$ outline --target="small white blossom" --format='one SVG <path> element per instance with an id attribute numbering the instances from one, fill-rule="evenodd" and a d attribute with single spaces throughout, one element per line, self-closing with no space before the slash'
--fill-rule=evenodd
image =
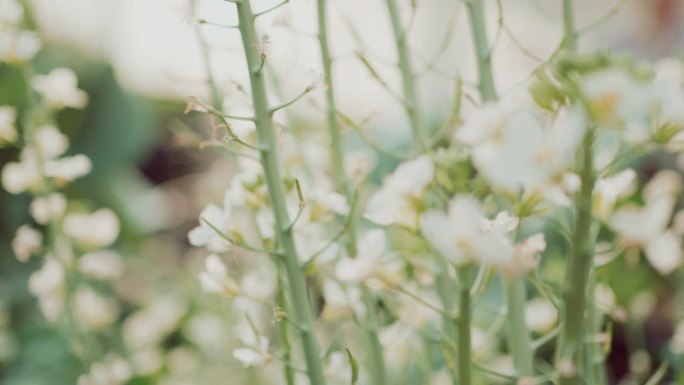
<path id="1" fill-rule="evenodd" d="M 46 103 L 51 107 L 57 109 L 61 109 L 66 107 L 77 108 L 84 108 L 88 101 L 87 95 L 84 91 L 77 88 L 77 79 L 76 75 L 71 69 L 65 68 L 56 68 L 46 75 L 34 75 L 31 81 L 33 88 L 44 98 Z"/>
<path id="2" fill-rule="evenodd" d="M 453 198 L 449 204 L 448 213 L 432 210 L 422 214 L 422 231 L 427 239 L 442 255 L 454 264 L 462 264 L 473 262 L 491 263 L 495 265 L 504 265 L 512 260 L 514 252 L 513 244 L 505 234 L 497 229 L 486 230 L 483 225 L 486 219 L 481 206 L 473 197 L 460 195 Z"/>
<path id="3" fill-rule="evenodd" d="M 64 307 L 64 298 L 66 287 L 64 267 L 59 261 L 49 256 L 41 269 L 33 272 L 29 278 L 28 284 L 29 292 L 38 298 L 40 310 L 47 320 L 54 322 L 58 320 Z"/>
<path id="4" fill-rule="evenodd" d="M 682 177 L 679 172 L 672 170 L 659 170 L 649 181 L 644 188 L 643 192 L 643 196 L 646 201 L 651 201 L 661 195 L 665 195 L 676 196 L 682 189 Z"/>
<path id="5" fill-rule="evenodd" d="M 271 358 L 269 351 L 270 340 L 264 336 L 258 336 L 258 343 L 248 347 L 239 348 L 233 349 L 233 354 L 234 358 L 242 363 L 246 367 L 257 367 L 262 366 L 269 362 Z"/>
<path id="6" fill-rule="evenodd" d="M 87 253 L 79 258 L 78 263 L 79 271 L 85 276 L 102 280 L 114 280 L 119 278 L 123 275 L 125 268 L 124 262 L 120 254 L 115 251 L 106 249 L 104 250 L 99 250 Z"/>
<path id="7" fill-rule="evenodd" d="M 63 154 L 68 148 L 69 144 L 69 140 L 58 128 L 51 124 L 47 124 L 40 127 L 35 131 L 34 136 L 35 145 L 41 156 L 45 159 L 53 159 Z"/>
<path id="8" fill-rule="evenodd" d="M 102 296 L 90 288 L 82 287 L 75 290 L 74 297 L 75 317 L 79 324 L 90 330 L 103 330 L 113 323 L 117 319 L 119 311 L 117 304 L 112 299 Z"/>
<path id="9" fill-rule="evenodd" d="M 229 205 L 223 209 L 213 205 L 208 205 L 200 214 L 200 224 L 188 233 L 188 239 L 191 245 L 197 247 L 207 247 L 211 252 L 220 253 L 227 251 L 230 246 L 230 242 L 223 238 L 219 233 L 227 234 L 230 228 L 232 211 Z"/>
<path id="10" fill-rule="evenodd" d="M 32 59 L 41 48 L 41 42 L 37 34 L 31 31 L 21 30 L 17 30 L 0 33 L 0 60 L 9 63 L 22 63 Z"/>
<path id="11" fill-rule="evenodd" d="M 44 225 L 53 220 L 56 220 L 62 218 L 66 211 L 67 204 L 66 199 L 61 193 L 52 193 L 45 197 L 37 198 L 32 201 L 30 207 L 30 211 L 31 215 L 37 223 Z"/>
<path id="12" fill-rule="evenodd" d="M 15 126 L 16 114 L 16 109 L 11 106 L 0 106 L 0 147 L 5 143 L 14 143 L 16 140 L 18 135 L 17 130 Z"/>
<path id="13" fill-rule="evenodd" d="M 618 199 L 628 196 L 636 189 L 636 172 L 632 169 L 626 169 L 614 175 L 605 178 L 601 178 L 596 181 L 593 197 L 593 208 L 597 217 L 606 220 L 612 215 L 614 207 Z"/>
<path id="14" fill-rule="evenodd" d="M 88 174 L 92 169 L 92 162 L 87 156 L 80 154 L 72 156 L 46 161 L 44 168 L 46 176 L 64 181 L 69 182 Z"/>
<path id="15" fill-rule="evenodd" d="M 24 14 L 24 10 L 22 5 L 20 1 L 14 0 L 0 0 L 0 28 L 9 28 L 13 27 L 17 25 L 22 21 Z"/>
<path id="16" fill-rule="evenodd" d="M 84 247 L 93 249 L 98 248 L 105 247 L 113 243 L 119 235 L 120 225 L 119 221 L 115 213 L 111 209 L 104 208 L 96 211 L 90 214 L 78 213 L 71 213 L 66 216 L 63 223 L 63 227 L 65 234 L 78 242 Z"/>
<path id="17" fill-rule="evenodd" d="M 525 317 L 526 323 L 530 329 L 538 333 L 544 333 L 550 331 L 556 324 L 558 316 L 558 312 L 555 306 L 548 300 L 540 298 L 535 298 L 528 302 L 525 307 Z"/>
<path id="18" fill-rule="evenodd" d="M 380 267 L 379 260 L 386 251 L 387 242 L 385 232 L 378 229 L 374 229 L 367 232 L 360 240 L 358 246 L 358 253 L 354 258 L 347 256 L 340 260 L 337 264 L 335 271 L 336 278 L 342 282 L 351 283 L 357 283 L 365 281 L 374 275 Z"/>
<path id="19" fill-rule="evenodd" d="M 6 191 L 13 194 L 20 194 L 27 190 L 37 190 L 42 184 L 42 179 L 38 160 L 33 152 L 25 149 L 21 153 L 19 162 L 10 162 L 5 165 L 2 170 L 2 184 Z"/>
<path id="20" fill-rule="evenodd" d="M 12 242 L 12 248 L 17 259 L 21 262 L 27 262 L 30 257 L 39 253 L 42 247 L 43 236 L 40 232 L 27 225 L 22 225 L 18 230 Z"/>
<path id="21" fill-rule="evenodd" d="M 217 255 L 213 254 L 206 258 L 205 263 L 205 270 L 199 274 L 199 278 L 202 288 L 205 292 L 221 294 L 227 297 L 233 297 L 240 293 L 240 288 L 237 284 L 228 274 L 228 270 L 226 266 Z"/>
<path id="22" fill-rule="evenodd" d="M 649 100 L 650 96 L 647 89 L 622 68 L 609 68 L 591 73 L 584 78 L 581 85 L 585 95 L 588 100 L 592 114 L 600 121 L 630 123 L 634 129 L 632 136 L 636 139 L 644 139 L 644 131 L 647 127 Z"/>
<path id="23" fill-rule="evenodd" d="M 424 155 L 414 159 L 400 164 L 390 176 L 386 177 L 381 188 L 369 200 L 366 206 L 365 218 L 379 225 L 399 224 L 415 228 L 418 215 L 416 211 L 415 202 L 420 196 L 427 185 L 432 181 L 435 170 L 434 164 L 429 156 Z"/>

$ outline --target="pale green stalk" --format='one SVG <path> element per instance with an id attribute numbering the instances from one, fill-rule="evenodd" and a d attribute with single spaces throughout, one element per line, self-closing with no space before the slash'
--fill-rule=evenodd
<path id="1" fill-rule="evenodd" d="M 457 322 L 458 326 L 458 371 L 459 385 L 472 385 L 472 354 L 471 331 L 471 313 L 472 309 L 471 298 L 470 276 L 472 267 L 466 266 L 460 272 L 460 279 L 461 283 L 460 292 L 459 317 Z"/>
<path id="2" fill-rule="evenodd" d="M 332 70 L 332 62 L 329 45 L 327 22 L 327 0 L 317 0 L 318 39 L 320 47 L 326 87 L 326 112 L 327 122 L 330 138 L 330 142 L 332 173 L 338 191 L 342 191 L 350 202 L 353 198 L 354 189 L 346 173 L 344 165 L 340 126 L 338 121 L 334 93 Z M 368 361 L 367 367 L 371 378 L 371 383 L 375 385 L 385 385 L 387 381 L 383 350 L 378 335 L 377 305 L 371 292 L 366 286 L 362 285 L 362 296 L 367 309 L 367 320 L 369 324 L 365 329 L 367 357 Z M 353 218 L 347 229 L 346 249 L 351 257 L 357 255 L 356 236 L 356 231 Z M 348 214 L 354 216 L 353 211 Z"/>
<path id="3" fill-rule="evenodd" d="M 256 129 L 261 161 L 264 172 L 268 193 L 274 216 L 277 243 L 282 249 L 285 267 L 288 278 L 293 313 L 292 317 L 298 326 L 307 366 L 307 373 L 311 385 L 324 385 L 325 381 L 320 351 L 315 334 L 312 312 L 307 293 L 306 279 L 300 265 L 289 216 L 287 210 L 285 192 L 280 173 L 272 111 L 269 107 L 264 76 L 262 71 L 264 58 L 258 49 L 259 43 L 254 23 L 254 17 L 249 0 L 243 0 L 235 3 L 237 10 L 242 41 L 248 68 L 255 118 Z"/>
<path id="4" fill-rule="evenodd" d="M 496 90 L 492 73 L 491 58 L 491 51 L 489 45 L 484 18 L 483 0 L 464 0 L 468 10 L 471 28 L 477 59 L 479 78 L 479 90 L 482 101 L 491 101 L 496 99 Z"/>
<path id="5" fill-rule="evenodd" d="M 581 181 L 581 187 L 575 201 L 575 220 L 572 244 L 572 254 L 567 274 L 567 279 L 564 292 L 562 329 L 559 341 L 559 350 L 557 354 L 556 366 L 561 372 L 560 385 L 578 385 L 583 383 L 582 376 L 586 374 L 583 362 L 584 325 L 587 306 L 587 291 L 594 254 L 593 242 L 591 238 L 592 214 L 592 197 L 595 180 L 593 169 L 593 155 L 594 129 L 590 128 L 585 135 L 582 145 Z"/>
<path id="6" fill-rule="evenodd" d="M 577 48 L 577 32 L 575 27 L 573 5 L 573 0 L 563 0 L 563 8 L 564 30 L 565 37 L 564 35 L 563 45 L 567 50 L 571 52 L 575 52 Z"/>
<path id="7" fill-rule="evenodd" d="M 423 152 L 428 149 L 427 145 L 426 130 L 422 118 L 416 90 L 416 81 L 410 58 L 410 51 L 407 42 L 406 32 L 401 22 L 401 17 L 396 0 L 386 0 L 394 35 L 398 58 L 398 65 L 401 74 L 403 91 L 403 102 L 406 113 L 409 118 L 414 142 L 414 147 Z"/>

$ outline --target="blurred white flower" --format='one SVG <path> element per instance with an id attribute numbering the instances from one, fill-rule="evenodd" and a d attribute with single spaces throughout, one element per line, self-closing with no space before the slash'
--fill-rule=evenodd
<path id="1" fill-rule="evenodd" d="M 132 314 L 125 319 L 122 326 L 122 331 L 124 342 L 129 349 L 138 350 L 143 349 L 158 343 L 176 329 L 187 312 L 188 308 L 187 304 L 178 297 L 172 294 L 163 297 L 155 298 L 147 307 Z"/>
<path id="2" fill-rule="evenodd" d="M 24 13 L 23 5 L 19 1 L 15 0 L 0 0 L 0 28 L 9 28 L 13 27 L 17 25 L 22 21 Z"/>
<path id="3" fill-rule="evenodd" d="M 351 315 L 364 316 L 366 311 L 365 306 L 362 301 L 360 288 L 354 286 L 350 286 L 345 288 L 333 281 L 328 280 L 323 281 L 323 296 L 325 300 L 325 306 L 322 313 L 322 318 L 329 321 L 347 317 Z"/>
<path id="4" fill-rule="evenodd" d="M 335 277 L 342 282 L 351 283 L 360 283 L 372 277 L 380 267 L 379 260 L 386 251 L 387 241 L 384 231 L 379 229 L 373 229 L 364 234 L 359 241 L 357 255 L 353 257 L 347 255 L 337 263 L 335 271 Z"/>
<path id="5" fill-rule="evenodd" d="M 333 213 L 344 216 L 349 213 L 349 205 L 345 196 L 341 194 L 323 189 L 317 188 L 305 194 L 305 200 L 310 201 L 312 206 L 308 206 L 310 220 L 316 222 L 328 222 L 335 218 L 325 213 Z"/>
<path id="6" fill-rule="evenodd" d="M 509 233 L 513 231 L 518 226 L 519 222 L 519 218 L 514 216 L 508 211 L 501 211 L 496 215 L 494 219 L 485 219 L 483 229 L 487 231 L 497 231 L 503 233 Z"/>
<path id="7" fill-rule="evenodd" d="M 612 214 L 616 203 L 619 199 L 630 195 L 636 189 L 636 172 L 632 169 L 627 169 L 605 178 L 600 178 L 596 181 L 593 196 L 593 209 L 597 217 L 607 221 Z"/>
<path id="8" fill-rule="evenodd" d="M 64 306 L 64 298 L 66 287 L 64 267 L 59 261 L 52 257 L 48 257 L 41 269 L 33 272 L 29 278 L 28 284 L 29 292 L 38 298 L 41 311 L 46 319 L 52 322 L 56 322 L 60 315 Z"/>
<path id="9" fill-rule="evenodd" d="M 525 319 L 527 324 L 530 329 L 538 333 L 544 333 L 550 331 L 556 324 L 558 316 L 558 312 L 555 306 L 548 300 L 541 298 L 534 298 L 525 305 Z"/>
<path id="10" fill-rule="evenodd" d="M 242 294 L 253 300 L 266 302 L 273 297 L 276 289 L 277 278 L 276 273 L 269 264 L 261 263 L 258 266 L 248 271 L 243 275 L 239 286 Z"/>
<path id="11" fill-rule="evenodd" d="M 51 221 L 62 218 L 66 211 L 67 202 L 65 196 L 59 193 L 52 193 L 46 196 L 34 199 L 31 203 L 30 208 L 31 215 L 37 223 L 45 225 Z"/>
<path id="12" fill-rule="evenodd" d="M 106 356 L 104 360 L 92 364 L 88 372 L 80 376 L 76 385 L 125 385 L 133 376 L 132 370 L 128 362 L 122 358 L 111 354 Z"/>
<path id="13" fill-rule="evenodd" d="M 376 162 L 375 158 L 371 152 L 364 152 L 358 151 L 356 152 L 346 153 L 344 159 L 345 170 L 349 179 L 355 184 L 360 184 L 374 168 Z"/>
<path id="14" fill-rule="evenodd" d="M 330 354 L 325 367 L 325 377 L 328 382 L 335 385 L 345 385 L 351 383 L 352 370 L 346 353 L 337 351 Z"/>
<path id="15" fill-rule="evenodd" d="M 270 340 L 264 336 L 258 336 L 258 343 L 252 345 L 252 346 L 234 349 L 233 354 L 234 358 L 242 363 L 246 367 L 257 367 L 262 366 L 269 362 L 271 358 L 269 351 Z"/>
<path id="16" fill-rule="evenodd" d="M 12 248 L 17 259 L 21 262 L 27 262 L 31 256 L 39 253 L 42 247 L 43 238 L 42 233 L 26 224 L 19 227 L 12 242 Z"/>
<path id="17" fill-rule="evenodd" d="M 682 250 L 682 242 L 681 237 L 670 231 L 665 231 L 645 245 L 645 255 L 651 266 L 662 275 L 667 275 L 671 273 L 681 266 L 683 261 Z"/>
<path id="18" fill-rule="evenodd" d="M 15 31 L 6 31 L 0 34 L 0 62 L 15 63 L 22 63 L 32 59 L 41 47 L 41 42 L 37 34 L 31 31 L 21 30 Z"/>
<path id="19" fill-rule="evenodd" d="M 65 234 L 75 240 L 83 247 L 93 249 L 109 246 L 116 240 L 119 234 L 120 226 L 119 220 L 114 212 L 106 207 L 89 214 L 83 213 L 71 213 L 66 216 L 63 222 L 63 227 Z"/>
<path id="20" fill-rule="evenodd" d="M 15 126 L 16 114 L 16 109 L 12 106 L 0 106 L 0 147 L 5 143 L 14 143 L 16 140 L 18 135 L 17 130 Z"/>
<path id="21" fill-rule="evenodd" d="M 474 165 L 487 181 L 496 188 L 506 191 L 517 192 L 521 189 L 529 189 L 548 182 L 552 177 L 559 175 L 570 166 L 585 131 L 585 115 L 582 109 L 575 107 L 561 112 L 550 127 L 546 127 L 532 109 L 520 109 L 509 112 L 499 105 L 486 105 L 474 113 L 455 134 L 454 141 L 471 146 Z"/>
<path id="22" fill-rule="evenodd" d="M 615 67 L 593 72 L 583 78 L 581 86 L 589 103 L 591 112 L 595 118 L 600 121 L 610 123 L 618 122 L 632 124 L 635 129 L 634 139 L 644 139 L 648 132 L 649 100 L 650 96 L 646 87 L 639 82 L 622 68 Z"/>
<path id="23" fill-rule="evenodd" d="M 676 196 L 682 189 L 682 176 L 678 171 L 664 169 L 657 172 L 649 181 L 643 189 L 643 196 L 646 202 L 651 201 L 661 195 L 665 195 Z"/>
<path id="24" fill-rule="evenodd" d="M 24 149 L 20 155 L 20 162 L 9 162 L 3 167 L 2 174 L 2 184 L 6 191 L 13 194 L 20 194 L 27 190 L 37 190 L 43 183 L 38 160 L 33 152 L 28 150 Z"/>
<path id="25" fill-rule="evenodd" d="M 392 174 L 386 177 L 381 188 L 371 196 L 366 205 L 365 218 L 379 225 L 398 224 L 416 228 L 417 215 L 415 204 L 425 188 L 433 179 L 435 168 L 431 158 L 425 154 L 415 159 L 401 163 Z"/>
<path id="26" fill-rule="evenodd" d="M 208 293 L 216 293 L 228 297 L 234 297 L 240 293 L 240 288 L 237 284 L 228 274 L 228 269 L 221 259 L 217 255 L 213 254 L 206 258 L 205 263 L 205 270 L 199 274 L 199 279 L 203 290 Z"/>
<path id="27" fill-rule="evenodd" d="M 539 264 L 541 255 L 546 249 L 547 244 L 543 233 L 537 233 L 520 242 L 516 243 L 512 260 L 508 263 L 501 266 L 500 268 L 505 275 L 509 277 L 516 277 L 524 275 L 535 270 Z"/>
<path id="28" fill-rule="evenodd" d="M 87 253 L 79 258 L 78 263 L 79 271 L 85 276 L 92 278 L 103 280 L 114 280 L 119 278 L 123 275 L 125 268 L 124 262 L 120 254 L 113 250 L 108 250 L 104 249 Z"/>
<path id="29" fill-rule="evenodd" d="M 77 78 L 75 73 L 69 68 L 56 68 L 46 75 L 34 75 L 31 81 L 33 87 L 44 99 L 47 105 L 56 109 L 61 109 L 66 107 L 77 108 L 81 108 L 85 107 L 88 101 L 87 95 L 84 91 L 77 88 Z"/>
<path id="30" fill-rule="evenodd" d="M 451 262 L 457 264 L 463 264 L 471 262 L 484 263 L 490 263 L 501 266 L 511 261 L 514 253 L 514 248 L 510 239 L 499 229 L 486 230 L 484 224 L 486 220 L 481 206 L 475 199 L 469 196 L 459 195 L 452 199 L 449 204 L 448 213 L 432 210 L 422 214 L 422 232 L 430 243 L 446 258 Z"/>
<path id="31" fill-rule="evenodd" d="M 188 239 L 191 245 L 197 247 L 207 247 L 211 252 L 220 253 L 227 251 L 230 246 L 230 242 L 223 238 L 219 233 L 227 234 L 230 229 L 230 224 L 232 211 L 230 206 L 227 206 L 223 209 L 210 204 L 200 213 L 199 225 L 191 230 L 188 234 Z"/>
<path id="32" fill-rule="evenodd" d="M 668 195 L 662 195 L 646 203 L 646 207 L 640 207 L 632 205 L 627 205 L 618 209 L 613 216 L 609 223 L 612 228 L 619 234 L 627 245 L 644 245 L 663 234 L 671 217 L 675 203 L 674 198 Z"/>
<path id="33" fill-rule="evenodd" d="M 53 159 L 63 154 L 69 148 L 69 139 L 58 128 L 51 124 L 46 124 L 37 129 L 34 134 L 34 141 L 40 156 L 44 159 Z"/>
<path id="34" fill-rule="evenodd" d="M 144 349 L 133 352 L 130 356 L 134 371 L 138 376 L 147 376 L 152 375 L 159 371 L 162 367 L 164 362 L 163 355 L 159 348 L 149 347 Z"/>
<path id="35" fill-rule="evenodd" d="M 44 167 L 45 175 L 63 181 L 69 182 L 88 174 L 92 169 L 92 162 L 87 156 L 81 154 L 57 159 L 49 160 L 46 162 Z"/>
<path id="36" fill-rule="evenodd" d="M 106 329 L 110 325 L 117 319 L 119 312 L 118 306 L 113 299 L 104 297 L 96 292 L 92 289 L 87 287 L 81 287 L 76 290 L 74 294 L 74 314 L 78 323 L 87 329 L 97 331 Z"/>

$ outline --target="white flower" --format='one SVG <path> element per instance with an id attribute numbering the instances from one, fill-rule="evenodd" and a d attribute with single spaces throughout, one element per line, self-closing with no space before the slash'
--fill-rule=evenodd
<path id="1" fill-rule="evenodd" d="M 88 99 L 87 95 L 84 91 L 77 88 L 77 78 L 75 74 L 71 69 L 65 68 L 55 68 L 47 75 L 34 75 L 31 81 L 33 87 L 38 93 L 42 95 L 48 105 L 53 108 L 57 109 L 61 109 L 65 107 L 78 108 L 83 108 L 87 103 Z"/>
<path id="2" fill-rule="evenodd" d="M 205 263 L 205 270 L 199 274 L 199 279 L 203 290 L 208 293 L 215 293 L 223 295 L 227 297 L 234 297 L 240 293 L 240 288 L 231 277 L 228 276 L 228 270 L 226 266 L 217 255 L 213 254 L 206 258 Z"/>
<path id="3" fill-rule="evenodd" d="M 662 275 L 668 275 L 677 269 L 682 263 L 682 242 L 681 237 L 670 231 L 666 231 L 652 240 L 645 245 L 645 255 L 652 267 Z"/>
<path id="4" fill-rule="evenodd" d="M 644 198 L 647 202 L 651 201 L 661 195 L 667 195 L 676 196 L 682 189 L 682 177 L 679 172 L 672 170 L 661 170 L 652 177 L 644 188 L 643 193 Z"/>
<path id="5" fill-rule="evenodd" d="M 593 208 L 596 216 L 604 220 L 608 219 L 612 213 L 615 205 L 618 199 L 625 197 L 631 194 L 636 187 L 636 172 L 632 169 L 627 169 L 606 178 L 601 178 L 596 181 L 593 197 Z"/>
<path id="6" fill-rule="evenodd" d="M 617 210 L 610 221 L 610 225 L 622 238 L 627 245 L 644 245 L 663 234 L 671 217 L 675 202 L 671 196 L 667 195 L 662 195 L 646 203 L 645 207 L 641 208 L 631 205 L 623 207 Z"/>
<path id="7" fill-rule="evenodd" d="M 19 162 L 9 162 L 3 167 L 2 174 L 2 184 L 6 191 L 13 194 L 20 194 L 27 190 L 37 190 L 42 184 L 42 180 L 38 160 L 33 152 L 25 149 L 21 153 Z"/>
<path id="8" fill-rule="evenodd" d="M 98 248 L 105 247 L 113 243 L 119 235 L 120 225 L 118 218 L 112 210 L 105 208 L 96 211 L 90 214 L 76 213 L 71 213 L 66 216 L 63 223 L 63 227 L 65 234 L 78 242 L 84 247 L 93 249 Z"/>
<path id="9" fill-rule="evenodd" d="M 325 367 L 325 376 L 327 381 L 333 384 L 340 385 L 344 384 L 345 385 L 351 383 L 352 370 L 347 356 L 345 353 L 337 351 L 330 354 L 328 361 Z"/>
<path id="10" fill-rule="evenodd" d="M 92 169 L 92 162 L 87 156 L 80 154 L 72 156 L 60 158 L 60 159 L 49 160 L 45 163 L 44 170 L 46 176 L 69 182 L 88 174 Z"/>
<path id="11" fill-rule="evenodd" d="M 390 176 L 386 177 L 382 186 L 369 200 L 366 206 L 365 218 L 375 223 L 382 225 L 399 224 L 415 228 L 417 215 L 415 206 L 415 202 L 420 196 L 427 185 L 432 181 L 435 170 L 434 164 L 429 156 L 424 155 L 414 159 L 400 164 Z"/>
<path id="12" fill-rule="evenodd" d="M 364 316 L 366 310 L 361 297 L 361 292 L 358 287 L 352 286 L 345 288 L 333 281 L 329 280 L 325 280 L 323 284 L 323 296 L 325 300 L 325 306 L 322 313 L 322 318 L 326 320 L 334 320 L 345 317 L 351 314 L 359 316 Z"/>
<path id="13" fill-rule="evenodd" d="M 589 102 L 592 114 L 599 120 L 607 122 L 621 121 L 623 123 L 630 123 L 639 129 L 634 134 L 642 137 L 638 131 L 647 127 L 649 103 L 650 96 L 648 90 L 623 69 L 619 68 L 609 68 L 591 73 L 584 78 L 581 85 L 585 95 Z"/>
<path id="14" fill-rule="evenodd" d="M 30 257 L 39 253 L 42 247 L 43 236 L 40 232 L 27 225 L 22 225 L 18 230 L 12 242 L 12 247 L 16 257 L 21 262 L 27 262 Z"/>
<path id="15" fill-rule="evenodd" d="M 540 298 L 536 298 L 529 301 L 525 306 L 524 314 L 526 323 L 530 329 L 538 333 L 544 333 L 550 331 L 556 324 L 558 316 L 558 312 L 555 306 L 548 300 Z"/>
<path id="16" fill-rule="evenodd" d="M 80 376 L 76 385 L 123 385 L 127 383 L 133 375 L 132 370 L 128 362 L 120 357 L 113 355 L 108 355 L 103 361 L 94 363 L 91 366 L 89 372 Z"/>
<path id="17" fill-rule="evenodd" d="M 0 28 L 5 27 L 10 28 L 15 26 L 21 22 L 23 18 L 24 12 L 23 6 L 19 1 L 15 0 L 0 0 Z"/>
<path id="18" fill-rule="evenodd" d="M 30 207 L 30 211 L 32 216 L 37 223 L 44 225 L 50 222 L 50 221 L 60 219 L 65 213 L 67 204 L 66 199 L 61 193 L 52 193 L 45 197 L 37 198 L 32 201 Z"/>
<path id="19" fill-rule="evenodd" d="M 35 144 L 40 154 L 43 159 L 53 159 L 63 154 L 68 148 L 69 144 L 69 140 L 56 126 L 49 124 L 47 124 L 40 127 L 35 131 L 34 138 Z"/>
<path id="20" fill-rule="evenodd" d="M 545 127 L 533 110 L 521 109 L 510 112 L 504 112 L 502 107 L 495 105 L 487 105 L 472 116 L 456 133 L 454 139 L 472 147 L 472 154 L 474 165 L 487 181 L 496 188 L 506 191 L 517 192 L 522 188 L 530 188 L 546 183 L 553 177 L 560 174 L 569 167 L 585 131 L 585 116 L 581 108 L 573 108 L 560 114 L 551 127 Z"/>
<path id="21" fill-rule="evenodd" d="M 449 204 L 448 213 L 432 210 L 422 214 L 422 232 L 430 243 L 446 258 L 453 263 L 462 264 L 473 262 L 491 263 L 495 265 L 502 265 L 510 262 L 513 257 L 514 249 L 512 242 L 504 233 L 497 229 L 486 231 L 483 225 L 486 218 L 479 203 L 473 197 L 460 195 L 453 198 Z"/>
<path id="22" fill-rule="evenodd" d="M 241 348 L 237 348 L 233 350 L 233 354 L 234 358 L 242 363 L 246 367 L 257 367 L 262 366 L 269 362 L 271 358 L 268 350 L 269 348 L 270 342 L 268 338 L 263 336 L 258 336 L 258 343 L 253 345 L 253 346 Z"/>
<path id="23" fill-rule="evenodd" d="M 386 251 L 386 244 L 387 242 L 385 232 L 379 229 L 374 229 L 367 232 L 360 240 L 358 246 L 358 253 L 354 258 L 347 256 L 340 260 L 337 264 L 335 271 L 336 278 L 342 282 L 351 283 L 357 283 L 362 282 L 372 277 L 380 267 L 378 261 Z"/>
<path id="24" fill-rule="evenodd" d="M 119 310 L 117 305 L 112 299 L 104 297 L 88 287 L 77 288 L 74 296 L 75 316 L 78 323 L 88 329 L 97 331 L 105 329 L 117 319 Z"/>
<path id="25" fill-rule="evenodd" d="M 240 281 L 240 290 L 245 296 L 253 300 L 266 302 L 272 298 L 276 290 L 277 276 L 269 264 L 259 264 L 258 266 L 245 273 Z"/>
<path id="26" fill-rule="evenodd" d="M 112 250 L 98 250 L 83 255 L 78 261 L 78 267 L 80 272 L 85 276 L 102 280 L 113 280 L 119 278 L 123 275 L 125 268 L 124 262 L 120 254 Z"/>
<path id="27" fill-rule="evenodd" d="M 4 143 L 15 143 L 18 134 L 15 126 L 16 114 L 16 109 L 11 106 L 0 106 L 0 145 Z"/>
<path id="28" fill-rule="evenodd" d="M 0 60 L 9 63 L 21 63 L 32 59 L 41 47 L 41 43 L 36 33 L 29 31 L 22 30 L 20 31 L 9 31 L 0 33 Z"/>
<path id="29" fill-rule="evenodd" d="M 510 262 L 501 267 L 503 273 L 510 277 L 520 276 L 528 273 L 534 270 L 538 266 L 541 254 L 546 250 L 546 243 L 544 233 L 537 233 L 516 244 L 515 247 L 513 258 Z"/>
<path id="30" fill-rule="evenodd" d="M 227 251 L 230 246 L 230 242 L 223 238 L 219 233 L 227 234 L 230 228 L 231 215 L 232 211 L 229 205 L 223 210 L 217 206 L 213 205 L 208 205 L 200 214 L 200 224 L 188 233 L 188 239 L 191 245 L 197 247 L 207 247 L 211 252 L 220 253 Z"/>
<path id="31" fill-rule="evenodd" d="M 493 220 L 485 219 L 483 227 L 486 231 L 498 231 L 502 233 L 510 233 L 518 226 L 519 222 L 519 218 L 512 216 L 510 212 L 506 211 L 502 211 L 497 214 Z"/>
<path id="32" fill-rule="evenodd" d="M 64 296 L 66 288 L 64 268 L 61 263 L 54 258 L 49 257 L 41 269 L 33 272 L 29 278 L 28 284 L 29 292 L 38 297 L 40 310 L 47 320 L 53 322 L 57 321 L 64 307 Z"/>

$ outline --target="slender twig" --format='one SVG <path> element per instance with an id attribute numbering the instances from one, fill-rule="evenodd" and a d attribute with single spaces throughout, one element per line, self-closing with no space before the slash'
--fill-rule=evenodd
<path id="1" fill-rule="evenodd" d="M 268 13 L 288 3 L 290 1 L 288 0 L 284 0 L 279 3 L 276 4 L 269 8 L 259 12 L 253 14 L 253 18 L 256 18 L 263 15 Z"/>
<path id="2" fill-rule="evenodd" d="M 309 93 L 317 87 L 313 86 L 308 86 L 299 94 L 294 98 L 289 101 L 279 105 L 272 108 L 270 109 L 271 113 L 274 113 L 279 110 L 282 109 L 286 108 L 300 100 L 303 97 Z"/>
<path id="3" fill-rule="evenodd" d="M 479 88 L 482 101 L 490 101 L 496 99 L 496 91 L 492 72 L 491 61 L 491 52 L 487 37 L 484 15 L 483 0 L 464 0 L 468 10 L 470 22 L 477 58 L 479 77 Z"/>

